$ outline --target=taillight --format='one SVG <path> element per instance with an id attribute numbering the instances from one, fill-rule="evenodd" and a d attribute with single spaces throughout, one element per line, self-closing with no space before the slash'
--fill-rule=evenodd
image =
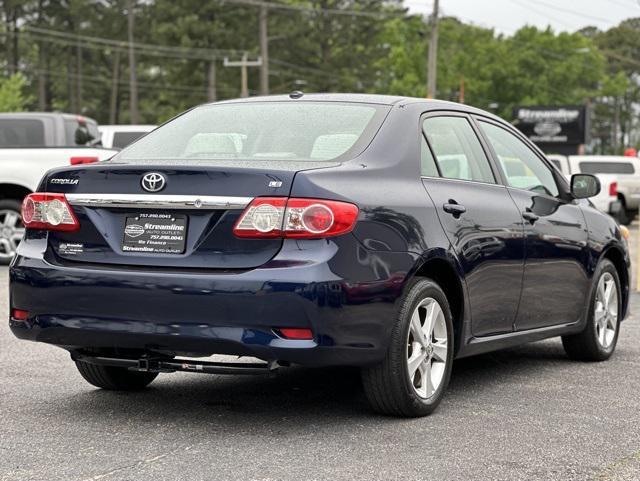
<path id="1" fill-rule="evenodd" d="M 617 186 L 617 182 L 613 181 L 615 182 L 611 182 L 609 186 L 609 195 L 612 196 L 617 197 L 618 193 Z"/>
<path id="2" fill-rule="evenodd" d="M 253 200 L 240 217 L 234 227 L 234 234 L 241 238 L 320 238 L 340 235 L 350 232 L 353 228 L 358 215 L 358 207 L 353 204 L 337 201 L 319 199 L 272 197 L 260 197 Z"/>
<path id="3" fill-rule="evenodd" d="M 286 339 L 293 340 L 313 340 L 313 333 L 311 329 L 305 328 L 280 328 L 275 330 L 280 336 Z"/>
<path id="4" fill-rule="evenodd" d="M 99 161 L 99 158 L 95 156 L 78 156 L 74 157 L 70 157 L 70 164 L 73 165 L 78 165 L 94 163 Z"/>
<path id="5" fill-rule="evenodd" d="M 39 229 L 61 231 L 74 231 L 79 229 L 80 225 L 65 197 L 63 193 L 34 193 L 27 196 L 22 203 L 22 221 L 24 226 L 29 229 Z"/>
<path id="6" fill-rule="evenodd" d="M 20 321 L 24 321 L 28 320 L 29 316 L 29 311 L 13 308 L 15 309 L 11 309 L 10 316 L 11 319 Z"/>

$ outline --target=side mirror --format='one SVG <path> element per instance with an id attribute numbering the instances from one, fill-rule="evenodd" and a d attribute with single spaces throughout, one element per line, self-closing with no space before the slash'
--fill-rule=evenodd
<path id="1" fill-rule="evenodd" d="M 599 180 L 596 176 L 589 174 L 574 174 L 571 178 L 571 192 L 574 198 L 581 199 L 592 197 L 597 195 L 601 190 L 601 185 Z"/>

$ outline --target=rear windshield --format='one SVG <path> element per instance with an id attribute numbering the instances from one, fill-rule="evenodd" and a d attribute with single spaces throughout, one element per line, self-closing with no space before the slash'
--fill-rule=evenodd
<path id="1" fill-rule="evenodd" d="M 209 105 L 196 108 L 160 127 L 126 149 L 118 156 L 119 160 L 151 160 L 222 159 L 300 161 L 324 161 L 338 158 L 350 150 L 371 140 L 376 129 L 388 111 L 388 107 L 369 104 L 327 102 L 249 102 L 243 103 Z"/>
<path id="2" fill-rule="evenodd" d="M 44 124 L 41 120 L 35 119 L 0 119 L 0 147 L 41 147 L 45 146 L 45 133 Z"/>
<path id="3" fill-rule="evenodd" d="M 633 164 L 629 162 L 580 162 L 580 170 L 582 173 L 597 174 L 634 174 L 635 172 Z"/>

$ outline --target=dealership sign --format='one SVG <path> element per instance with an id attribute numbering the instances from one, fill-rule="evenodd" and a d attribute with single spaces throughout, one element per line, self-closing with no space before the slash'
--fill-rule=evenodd
<path id="1" fill-rule="evenodd" d="M 538 144 L 554 144 L 577 145 L 587 143 L 588 121 L 587 109 L 583 106 L 572 106 L 544 107 L 536 106 L 534 107 L 518 107 L 514 109 L 515 126 L 521 131 L 532 141 Z"/>

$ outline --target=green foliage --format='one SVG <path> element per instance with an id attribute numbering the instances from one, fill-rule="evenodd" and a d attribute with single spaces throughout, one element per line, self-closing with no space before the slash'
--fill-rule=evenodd
<path id="1" fill-rule="evenodd" d="M 28 105 L 33 100 L 25 93 L 27 86 L 27 80 L 22 74 L 16 74 L 10 77 L 0 77 L 0 112 L 13 112 L 24 111 Z"/>
<path id="2" fill-rule="evenodd" d="M 514 105 L 571 104 L 592 103 L 595 114 L 593 129 L 599 151 L 618 151 L 626 144 L 640 143 L 640 127 L 637 113 L 640 98 L 640 18 L 627 20 L 605 32 L 591 26 L 574 33 L 560 33 L 525 26 L 509 37 L 447 16 L 439 21 L 437 98 L 459 101 L 463 92 L 465 102 L 510 118 Z M 426 18 L 408 14 L 400 0 L 279 0 L 304 10 L 269 9 L 270 93 L 285 93 L 291 90 L 361 92 L 424 97 L 426 93 L 427 59 L 430 26 Z M 0 67 L 10 74 L 21 73 L 20 95 L 3 95 L 20 105 L 5 107 L 71 111 L 94 117 L 100 122 L 129 122 L 129 66 L 127 43 L 127 0 L 5 0 L 0 3 Z M 252 58 L 259 56 L 259 6 L 219 0 L 132 0 L 135 20 L 134 34 L 141 122 L 159 123 L 192 106 L 207 101 L 213 89 L 218 100 L 240 95 L 240 69 L 223 67 L 224 56 L 237 61 L 245 51 Z M 249 68 L 249 89 L 252 96 L 260 92 L 258 68 Z M 335 10 L 357 11 L 366 15 L 334 15 Z"/>

